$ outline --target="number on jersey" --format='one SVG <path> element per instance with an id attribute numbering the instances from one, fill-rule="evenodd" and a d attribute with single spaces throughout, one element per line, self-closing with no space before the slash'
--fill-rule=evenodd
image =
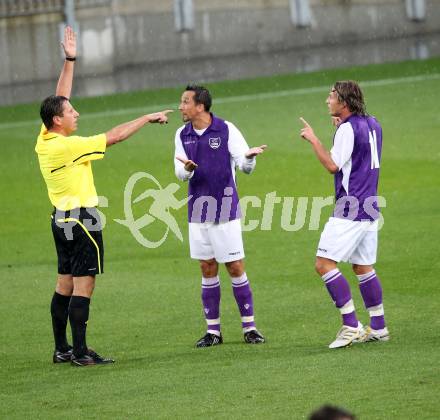
<path id="1" fill-rule="evenodd" d="M 374 129 L 373 131 L 369 131 L 369 141 L 371 149 L 371 169 L 379 168 L 380 166 L 377 147 L 377 139 L 376 132 Z"/>

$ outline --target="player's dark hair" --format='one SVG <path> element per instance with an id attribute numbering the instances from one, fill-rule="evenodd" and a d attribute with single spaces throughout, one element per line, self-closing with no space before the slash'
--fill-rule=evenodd
<path id="1" fill-rule="evenodd" d="M 40 116 L 44 124 L 47 129 L 51 129 L 54 126 L 53 119 L 54 116 L 58 116 L 63 117 L 63 106 L 64 102 L 69 100 L 66 96 L 61 96 L 51 95 L 42 101 L 40 109 Z"/>
<path id="2" fill-rule="evenodd" d="M 354 415 L 344 409 L 337 407 L 328 405 L 324 405 L 310 415 L 309 420 L 355 420 L 356 418 Z"/>
<path id="3" fill-rule="evenodd" d="M 360 115 L 366 115 L 366 108 L 362 91 L 357 82 L 349 80 L 347 81 L 339 81 L 334 84 L 334 89 L 337 93 L 340 103 L 345 102 L 348 108 L 353 114 Z"/>
<path id="4" fill-rule="evenodd" d="M 196 104 L 203 104 L 204 106 L 205 111 L 209 112 L 212 104 L 212 98 L 210 92 L 205 87 L 196 85 L 188 85 L 185 90 L 187 91 L 191 91 L 195 92 L 194 96 L 194 100 Z"/>

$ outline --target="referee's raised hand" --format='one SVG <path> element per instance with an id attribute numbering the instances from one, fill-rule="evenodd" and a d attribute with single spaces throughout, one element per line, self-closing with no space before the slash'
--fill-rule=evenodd
<path id="1" fill-rule="evenodd" d="M 58 96 L 63 96 L 70 99 L 72 89 L 74 70 L 74 65 L 76 60 L 77 48 L 76 34 L 70 26 L 66 26 L 64 30 L 64 37 L 61 43 L 65 56 L 65 60 L 56 88 L 55 94 Z"/>
<path id="2" fill-rule="evenodd" d="M 76 40 L 76 35 L 72 28 L 69 26 L 67 26 L 64 31 L 64 39 L 62 43 L 61 44 L 63 48 L 66 57 L 69 58 L 76 58 L 77 49 Z"/>

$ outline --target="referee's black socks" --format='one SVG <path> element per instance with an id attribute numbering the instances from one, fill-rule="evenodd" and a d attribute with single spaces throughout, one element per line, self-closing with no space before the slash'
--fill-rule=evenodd
<path id="1" fill-rule="evenodd" d="M 81 357 L 85 355 L 87 351 L 86 338 L 86 331 L 89 314 L 90 299 L 82 296 L 72 296 L 70 301 L 69 310 L 69 318 L 72 332 L 73 344 L 73 352 L 76 357 Z"/>
<path id="2" fill-rule="evenodd" d="M 69 303 L 72 296 L 66 296 L 59 294 L 55 292 L 52 299 L 51 304 L 51 312 L 52 322 L 55 344 L 55 348 L 59 351 L 63 352 L 68 350 L 69 347 L 66 336 L 66 328 L 67 324 Z"/>

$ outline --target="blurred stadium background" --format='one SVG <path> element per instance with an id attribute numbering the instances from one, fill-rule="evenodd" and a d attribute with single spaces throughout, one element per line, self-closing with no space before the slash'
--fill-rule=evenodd
<path id="1" fill-rule="evenodd" d="M 0 200 L 0 419 L 200 419 L 306 419 L 309 412 L 325 403 L 340 405 L 356 413 L 361 420 L 440 419 L 439 316 L 439 184 L 440 0 L 163 0 L 159 1 L 57 0 L 0 0 L 0 143 L 2 148 Z M 166 105 L 177 107 L 182 88 L 188 81 L 206 82 L 214 97 L 213 112 L 236 123 L 251 145 L 269 144 L 251 177 L 238 174 L 239 195 L 264 198 L 273 191 L 282 197 L 324 197 L 332 195 L 332 179 L 317 162 L 307 144 L 299 139 L 299 115 L 309 120 L 328 147 L 333 133 L 324 101 L 334 80 L 352 78 L 362 82 L 369 112 L 378 117 L 384 128 L 384 145 L 379 192 L 387 199 L 376 267 L 384 284 L 384 303 L 392 341 L 329 352 L 327 345 L 339 327 L 339 318 L 313 268 L 316 243 L 331 208 L 324 208 L 319 228 L 309 229 L 309 208 L 304 229 L 293 232 L 281 228 L 281 205 L 276 205 L 270 231 L 259 228 L 244 234 L 247 270 L 254 291 L 257 323 L 269 342 L 252 348 L 243 344 L 238 314 L 226 274 L 222 269 L 222 320 L 225 345 L 202 352 L 192 346 L 205 328 L 200 301 L 200 277 L 198 265 L 189 259 L 185 208 L 173 212 L 186 240 L 182 243 L 171 233 L 163 245 L 153 250 L 140 246 L 126 228 L 113 220 L 124 218 L 124 189 L 131 174 L 148 171 L 164 186 L 176 181 L 173 168 L 174 132 L 182 123 L 176 112 L 165 127 L 147 127 L 127 142 L 110 150 L 103 162 L 94 162 L 94 176 L 98 193 L 107 197 L 105 239 L 105 275 L 100 276 L 92 302 L 88 344 L 118 361 L 113 367 L 82 369 L 53 365 L 49 303 L 55 280 L 56 261 L 49 221 L 51 209 L 34 150 L 39 125 L 39 101 L 53 92 L 63 59 L 59 45 L 61 30 L 67 21 L 77 29 L 80 43 L 73 103 L 80 113 L 79 135 L 90 135 Z M 340 266 L 350 280 L 361 321 L 367 320 L 350 266 Z M 165 225 L 154 222 L 143 232 L 149 239 L 160 239 Z M 262 208 L 250 208 L 247 219 L 261 219 Z M 139 216 L 149 210 L 140 203 L 133 211 Z M 177 193 L 180 200 L 186 195 L 184 184 Z M 139 184 L 139 193 L 152 184 Z"/>
<path id="2" fill-rule="evenodd" d="M 46 95 L 58 73 L 61 52 L 59 46 L 64 22 L 71 24 L 79 34 L 80 58 L 76 70 L 75 95 L 89 96 L 184 84 L 187 80 L 210 81 L 309 71 L 326 68 L 412 59 L 424 59 L 440 54 L 440 2 L 435 0 L 162 0 L 0 0 L 0 105 L 39 100 Z"/>

